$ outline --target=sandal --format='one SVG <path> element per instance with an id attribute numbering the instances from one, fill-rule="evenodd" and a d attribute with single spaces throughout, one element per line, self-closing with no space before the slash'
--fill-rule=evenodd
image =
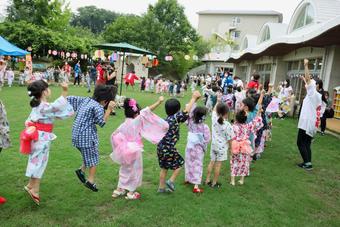
<path id="1" fill-rule="evenodd" d="M 166 188 L 158 188 L 157 193 L 171 193 L 172 191 L 170 189 Z"/>
<path id="2" fill-rule="evenodd" d="M 204 182 L 203 185 L 206 185 L 211 186 L 212 182 L 210 181 L 206 182 Z"/>
<path id="3" fill-rule="evenodd" d="M 129 193 L 128 192 L 126 196 L 125 199 L 130 200 L 137 200 L 141 198 L 141 194 L 137 192 L 135 192 L 131 194 Z"/>
<path id="4" fill-rule="evenodd" d="M 238 182 L 240 185 L 244 185 L 244 182 L 243 182 L 239 180 Z"/>
<path id="5" fill-rule="evenodd" d="M 213 188 L 219 188 L 223 185 L 222 184 L 217 182 L 216 184 L 211 184 L 210 187 Z"/>
<path id="6" fill-rule="evenodd" d="M 32 195 L 34 194 L 30 191 L 32 190 L 28 188 L 30 187 L 24 186 L 24 190 L 28 193 L 34 203 L 39 206 L 40 204 L 40 197 L 35 195 Z"/>
<path id="7" fill-rule="evenodd" d="M 193 191 L 193 193 L 203 193 L 204 190 L 199 188 L 194 188 Z"/>
<path id="8" fill-rule="evenodd" d="M 123 189 L 124 190 L 114 190 L 112 196 L 112 198 L 117 198 L 125 195 L 126 193 L 127 192 Z"/>

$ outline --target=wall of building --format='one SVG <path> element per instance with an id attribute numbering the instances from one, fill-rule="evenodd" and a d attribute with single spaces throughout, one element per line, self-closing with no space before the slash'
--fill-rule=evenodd
<path id="1" fill-rule="evenodd" d="M 128 66 L 125 62 L 124 65 L 124 69 L 123 73 L 124 77 L 125 75 L 133 70 L 134 70 L 137 76 L 140 77 L 148 77 L 148 68 L 145 67 L 141 62 L 141 58 L 136 56 L 130 56 L 128 61 L 129 65 Z M 122 65 L 121 59 L 115 63 L 115 68 L 116 66 L 118 68 L 117 72 L 119 76 L 119 83 L 120 81 L 120 80 Z"/>
<path id="2" fill-rule="evenodd" d="M 233 18 L 238 17 L 240 18 L 240 22 L 235 30 L 241 31 L 240 36 L 236 41 L 239 45 L 244 36 L 247 34 L 259 34 L 260 31 L 263 25 L 268 22 L 279 22 L 279 16 L 271 15 L 223 15 L 210 14 L 208 15 L 205 14 L 201 15 L 200 13 L 199 18 L 198 29 L 198 33 L 206 39 L 210 39 L 213 33 L 216 32 L 222 35 L 229 31 Z"/>
<path id="3" fill-rule="evenodd" d="M 333 97 L 333 89 L 336 87 L 340 86 L 340 46 L 334 46 L 334 58 L 333 56 L 331 71 L 329 79 L 328 87 L 325 87 L 325 90 L 328 90 L 330 93 L 330 97 Z"/>

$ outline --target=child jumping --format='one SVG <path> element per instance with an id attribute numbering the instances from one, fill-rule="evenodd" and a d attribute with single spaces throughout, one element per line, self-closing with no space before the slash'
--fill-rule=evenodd
<path id="1" fill-rule="evenodd" d="M 51 95 L 51 91 L 46 82 L 42 80 L 39 80 L 32 83 L 28 86 L 28 94 L 31 98 L 30 105 L 33 109 L 25 123 L 26 129 L 20 134 L 20 149 L 22 153 L 29 154 L 28 163 L 26 171 L 26 176 L 29 177 L 29 182 L 24 188 L 34 202 L 38 205 L 40 204 L 40 198 L 39 193 L 40 185 L 40 181 L 43 175 L 47 165 L 49 154 L 51 141 L 56 139 L 56 135 L 52 133 L 53 127 L 53 121 L 56 119 L 63 119 L 70 117 L 74 114 L 72 107 L 67 102 L 66 98 L 68 91 L 68 85 L 64 83 L 61 85 L 62 89 L 62 94 L 57 100 L 52 103 L 48 103 L 47 100 Z"/>
<path id="2" fill-rule="evenodd" d="M 157 147 L 157 152 L 159 163 L 161 169 L 160 174 L 160 179 L 158 192 L 161 193 L 167 192 L 171 192 L 175 191 L 175 186 L 174 182 L 180 172 L 181 167 L 184 165 L 184 160 L 177 150 L 175 146 L 179 139 L 179 125 L 184 122 L 189 118 L 188 113 L 190 112 L 193 105 L 201 96 L 199 92 L 195 91 L 192 96 L 191 100 L 186 106 L 185 111 L 180 111 L 181 106 L 179 101 L 176 99 L 169 99 L 165 104 L 165 109 L 168 116 L 166 119 L 169 125 L 169 129 L 164 138 L 160 142 Z M 173 170 L 173 173 L 169 180 L 166 180 L 167 173 L 169 169 Z"/>
<path id="3" fill-rule="evenodd" d="M 165 99 L 161 96 L 156 103 L 140 111 L 140 107 L 134 99 L 125 98 L 124 103 L 124 110 L 126 118 L 125 122 L 118 127 L 112 135 L 111 140 L 113 151 L 111 155 L 112 160 L 120 165 L 118 188 L 113 191 L 112 197 L 115 198 L 126 195 L 126 199 L 132 200 L 139 199 L 141 195 L 136 190 L 142 183 L 143 166 L 142 159 L 143 146 L 142 137 L 155 144 L 156 144 L 164 137 L 169 127 L 167 122 L 151 112 L 159 106 Z"/>
<path id="4" fill-rule="evenodd" d="M 67 97 L 68 102 L 73 106 L 74 111 L 76 111 L 76 115 L 73 126 L 72 133 L 72 143 L 80 152 L 82 156 L 83 162 L 80 168 L 75 171 L 80 181 L 87 187 L 96 193 L 98 190 L 94 180 L 96 171 L 96 167 L 99 163 L 99 154 L 98 147 L 99 145 L 96 124 L 103 128 L 115 106 L 114 101 L 117 89 L 113 86 L 99 85 L 96 87 L 92 98 L 88 97 L 81 97 L 71 96 Z M 85 172 L 87 167 L 89 170 L 89 176 L 86 181 Z M 107 109 L 104 114 L 104 107 L 107 107 Z"/>
<path id="5" fill-rule="evenodd" d="M 231 140 L 234 136 L 231 124 L 227 121 L 228 117 L 228 109 L 227 104 L 221 102 L 221 98 L 219 94 L 217 106 L 216 105 L 212 114 L 212 137 L 211 152 L 210 157 L 211 155 L 211 160 L 208 166 L 207 177 L 205 183 L 213 188 L 218 188 L 222 186 L 218 181 L 219 176 L 222 163 L 228 159 L 228 150 L 231 146 Z M 214 168 L 214 175 L 212 183 L 211 181 L 211 173 Z"/>
<path id="6" fill-rule="evenodd" d="M 193 193 L 202 193 L 204 189 L 200 189 L 199 186 L 202 180 L 203 168 L 204 154 L 207 148 L 207 146 L 210 140 L 210 130 L 208 126 L 204 122 L 206 118 L 207 113 L 207 109 L 204 107 L 198 107 L 194 104 L 188 118 L 188 139 L 186 148 L 185 159 L 185 180 L 186 182 L 194 185 Z"/>
<path id="7" fill-rule="evenodd" d="M 231 180 L 230 184 L 234 186 L 235 184 L 235 177 L 240 176 L 239 184 L 242 185 L 244 184 L 244 177 L 249 175 L 249 170 L 251 158 L 251 155 L 253 151 L 249 138 L 251 134 L 256 134 L 256 131 L 263 126 L 261 115 L 261 108 L 258 109 L 257 116 L 249 123 L 247 123 L 247 114 L 244 110 L 239 111 L 236 115 L 236 122 L 233 126 L 234 135 L 231 149 L 232 153 L 232 157 L 230 161 L 231 175 Z"/>

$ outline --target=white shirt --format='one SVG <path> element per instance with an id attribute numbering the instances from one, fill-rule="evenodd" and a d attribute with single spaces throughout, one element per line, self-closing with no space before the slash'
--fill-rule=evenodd
<path id="1" fill-rule="evenodd" d="M 211 149 L 213 150 L 222 152 L 223 151 L 227 151 L 229 147 L 228 143 L 229 139 L 230 141 L 234 136 L 233 130 L 231 125 L 226 119 L 222 125 L 218 123 L 218 118 L 219 118 L 216 112 L 214 110 L 212 113 L 212 138 Z"/>
<path id="2" fill-rule="evenodd" d="M 309 85 L 306 85 L 307 94 L 303 101 L 301 112 L 298 124 L 298 128 L 306 131 L 306 134 L 312 137 L 316 134 L 317 129 L 315 123 L 316 125 L 317 115 L 317 109 L 322 103 L 321 94 L 318 93 L 316 89 L 316 85 L 314 80 L 312 80 Z"/>

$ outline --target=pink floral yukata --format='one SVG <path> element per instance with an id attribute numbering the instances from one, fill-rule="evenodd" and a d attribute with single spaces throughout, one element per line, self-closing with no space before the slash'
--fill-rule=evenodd
<path id="1" fill-rule="evenodd" d="M 28 163 L 26 171 L 26 176 L 34 178 L 42 178 L 44 172 L 46 168 L 48 160 L 51 141 L 56 139 L 57 137 L 55 134 L 42 131 L 38 131 L 39 135 L 39 139 L 36 141 L 32 141 L 31 149 L 31 153 L 29 155 Z M 37 107 L 32 108 L 32 110 L 26 122 L 26 126 L 29 122 L 33 122 L 45 124 L 52 124 L 55 119 L 65 119 L 72 116 L 74 113 L 72 106 L 68 103 L 65 97 L 61 96 L 56 100 L 52 103 L 43 102 Z"/>
<path id="2" fill-rule="evenodd" d="M 185 159 L 185 181 L 194 184 L 201 184 L 202 177 L 203 171 L 203 166 L 204 154 L 207 149 L 207 146 L 211 138 L 210 129 L 206 124 L 202 123 L 196 124 L 193 118 L 193 111 L 191 111 L 187 123 L 189 132 L 188 133 L 188 139 L 186 148 Z M 196 109 L 193 105 L 192 110 Z"/>
<path id="3" fill-rule="evenodd" d="M 144 108 L 136 118 L 127 118 L 123 124 L 112 134 L 111 140 L 113 151 L 110 156 L 112 160 L 120 165 L 119 178 L 118 187 L 127 190 L 131 192 L 135 191 L 137 187 L 141 186 L 142 182 L 143 167 L 142 158 L 143 147 L 142 138 L 143 137 L 154 144 L 157 144 L 165 135 L 168 130 L 168 123 L 153 113 L 149 108 Z"/>
<path id="4" fill-rule="evenodd" d="M 262 119 L 261 117 L 255 117 L 254 120 L 249 123 L 240 124 L 236 122 L 233 126 L 234 136 L 232 144 L 232 157 L 230 161 L 231 172 L 231 176 L 249 176 L 249 168 L 251 159 L 252 147 L 251 149 L 249 138 L 251 133 L 255 134 L 257 130 L 263 126 Z"/>

